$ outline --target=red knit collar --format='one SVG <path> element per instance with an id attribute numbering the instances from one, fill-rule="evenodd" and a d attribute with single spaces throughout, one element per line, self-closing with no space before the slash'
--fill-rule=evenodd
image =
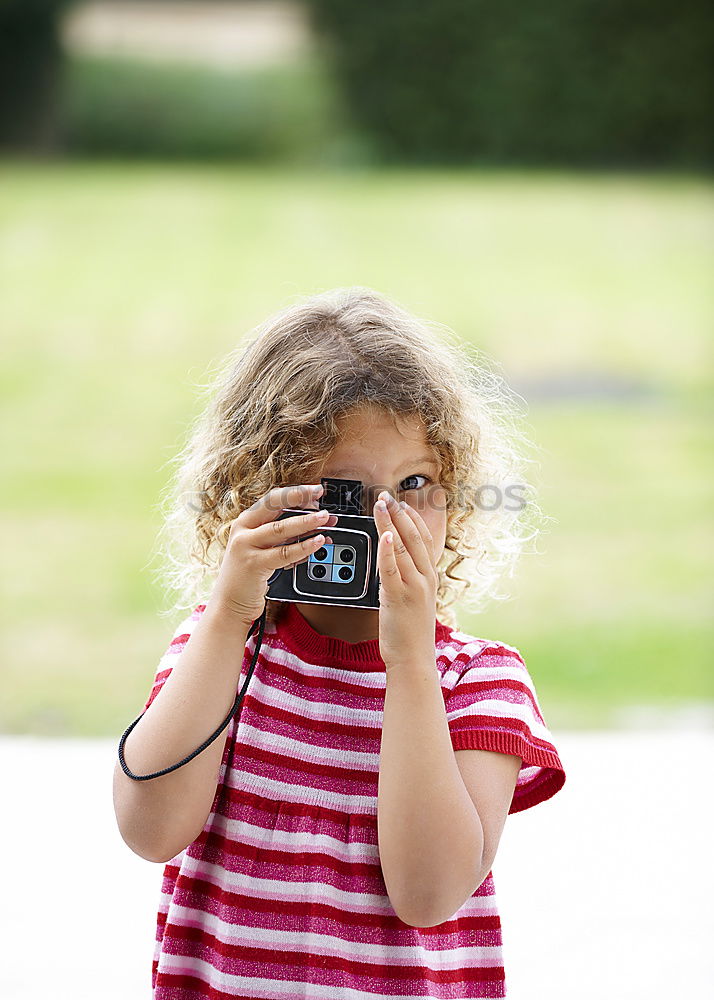
<path id="1" fill-rule="evenodd" d="M 380 654 L 378 639 L 365 640 L 353 642 L 321 634 L 310 624 L 293 602 L 284 602 L 284 607 L 276 623 L 276 632 L 288 648 L 303 659 L 329 666 L 349 667 L 361 670 L 384 670 L 385 666 Z M 435 626 L 435 645 L 441 638 L 448 638 L 451 629 L 436 619 Z"/>

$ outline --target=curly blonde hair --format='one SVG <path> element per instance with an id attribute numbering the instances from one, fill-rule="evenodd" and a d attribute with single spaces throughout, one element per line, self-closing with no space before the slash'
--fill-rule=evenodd
<path id="1" fill-rule="evenodd" d="M 177 598 L 161 615 L 191 609 L 207 599 L 206 578 L 216 580 L 232 520 L 274 486 L 314 482 L 310 474 L 333 449 L 338 439 L 337 419 L 359 406 L 374 405 L 395 418 L 416 415 L 422 419 L 426 439 L 441 459 L 440 483 L 447 495 L 447 525 L 445 547 L 438 565 L 437 619 L 458 628 L 452 605 L 459 601 L 477 613 L 490 600 L 508 600 L 510 595 L 497 589 L 505 574 L 512 578 L 516 562 L 526 543 L 535 538 L 546 520 L 523 474 L 531 442 L 518 427 L 519 399 L 476 349 L 460 344 L 449 328 L 420 318 L 373 289 L 357 286 L 329 290 L 299 299 L 259 324 L 226 358 L 212 383 L 202 386 L 208 397 L 179 454 L 171 461 L 177 467 L 161 498 L 163 523 L 157 537 L 161 566 L 154 579 Z M 268 622 L 278 619 L 282 603 L 268 600 Z"/>

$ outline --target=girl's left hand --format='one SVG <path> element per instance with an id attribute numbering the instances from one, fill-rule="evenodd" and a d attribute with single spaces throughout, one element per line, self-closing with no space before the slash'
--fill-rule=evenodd
<path id="1" fill-rule="evenodd" d="M 387 673 L 394 669 L 409 669 L 410 665 L 435 662 L 436 595 L 438 586 L 438 574 L 435 563 L 433 538 L 421 515 L 408 505 L 403 510 L 386 491 L 382 491 L 374 508 L 375 521 L 380 535 L 377 556 L 377 566 L 380 578 L 379 639 L 380 654 L 385 663 Z M 385 509 L 381 509 L 379 501 L 391 499 Z M 385 536 L 386 531 L 392 532 L 393 541 L 388 543 Z"/>

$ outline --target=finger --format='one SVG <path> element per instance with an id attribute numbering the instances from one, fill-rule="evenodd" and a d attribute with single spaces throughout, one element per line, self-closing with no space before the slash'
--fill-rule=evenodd
<path id="1" fill-rule="evenodd" d="M 321 485 L 303 485 L 273 488 L 261 497 L 240 515 L 242 524 L 246 527 L 252 528 L 261 526 L 269 521 L 275 521 L 284 510 L 292 508 L 307 509 L 322 493 L 323 489 Z"/>
<path id="2" fill-rule="evenodd" d="M 415 581 L 418 571 L 408 550 L 389 512 L 382 509 L 379 500 L 375 505 L 375 522 L 379 530 L 383 533 L 390 529 L 393 534 L 393 541 L 391 545 L 394 551 L 394 558 L 402 580 L 406 582 Z"/>
<path id="3" fill-rule="evenodd" d="M 309 559 L 312 554 L 323 545 L 328 545 L 333 544 L 333 538 L 329 535 L 324 535 L 324 539 L 320 545 L 317 545 L 317 549 L 312 549 L 312 547 L 307 551 L 305 551 L 302 557 L 281 568 L 288 570 L 292 569 Z"/>
<path id="4" fill-rule="evenodd" d="M 406 502 L 402 501 L 404 511 L 413 521 L 420 533 L 426 549 L 430 558 L 431 565 L 435 568 L 434 545 L 433 537 L 426 523 L 423 519 L 418 511 Z"/>
<path id="5" fill-rule="evenodd" d="M 403 583 L 397 563 L 394 548 L 394 534 L 391 542 L 387 542 L 387 531 L 380 535 L 378 546 L 377 558 L 380 581 L 380 587 L 387 596 L 396 596 L 398 589 Z"/>
<path id="6" fill-rule="evenodd" d="M 253 544 L 265 548 L 272 548 L 296 539 L 303 535 L 323 530 L 327 526 L 335 526 L 338 516 L 324 509 L 303 514 L 289 515 L 278 520 L 267 522 L 257 528 L 253 529 Z"/>
<path id="7" fill-rule="evenodd" d="M 293 543 L 286 543 L 266 549 L 261 550 L 261 564 L 272 570 L 279 569 L 289 569 L 301 563 L 325 544 L 326 540 L 324 534 L 317 534 Z"/>
<path id="8" fill-rule="evenodd" d="M 392 499 L 392 503 L 388 505 L 387 513 L 397 531 L 395 539 L 395 551 L 397 560 L 402 576 L 409 573 L 409 569 L 402 570 L 403 563 L 406 561 L 405 554 L 399 550 L 405 549 L 413 566 L 412 572 L 417 571 L 422 574 L 427 575 L 433 572 L 433 564 L 431 555 L 416 524 L 408 514 Z M 384 490 L 380 495 L 381 502 L 390 495 Z M 380 512 L 379 501 L 375 506 L 375 510 Z M 375 512 L 375 521 L 377 516 Z"/>

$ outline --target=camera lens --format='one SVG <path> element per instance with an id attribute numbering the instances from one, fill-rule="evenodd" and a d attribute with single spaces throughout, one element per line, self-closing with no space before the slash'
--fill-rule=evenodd
<path id="1" fill-rule="evenodd" d="M 353 562 L 353 550 L 346 548 L 342 548 L 339 553 L 339 557 L 342 562 Z"/>
<path id="2" fill-rule="evenodd" d="M 338 574 L 341 580 L 349 580 L 352 578 L 353 572 L 351 568 L 346 566 L 344 566 L 339 569 Z"/>
<path id="3" fill-rule="evenodd" d="M 312 573 L 315 578 L 323 578 L 326 574 L 326 567 L 323 565 L 317 565 L 313 567 Z"/>
<path id="4" fill-rule="evenodd" d="M 320 561 L 327 559 L 327 551 L 325 547 L 321 547 L 313 553 L 313 559 Z"/>

